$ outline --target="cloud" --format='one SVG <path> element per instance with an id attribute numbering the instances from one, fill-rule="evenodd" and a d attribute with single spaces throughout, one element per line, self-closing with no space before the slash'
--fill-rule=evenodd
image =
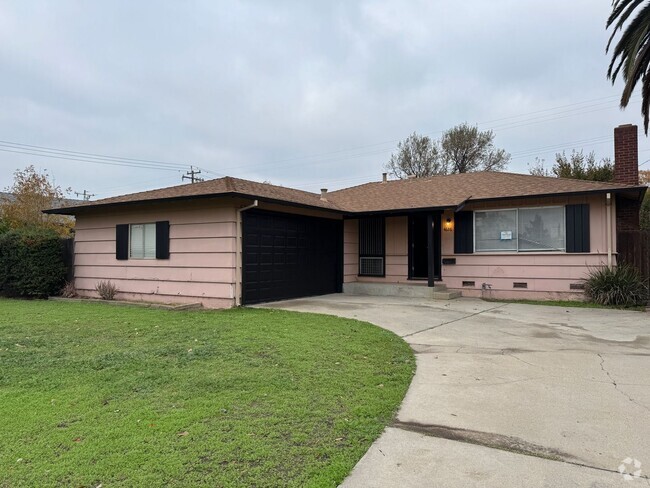
<path id="1" fill-rule="evenodd" d="M 615 106 L 620 87 L 612 88 L 605 78 L 606 67 L 604 22 L 610 5 L 594 5 L 593 0 L 560 1 L 472 0 L 466 2 L 371 0 L 351 2 L 244 1 L 236 2 L 79 2 L 62 0 L 58 2 L 17 2 L 0 5 L 0 103 L 0 140 L 129 157 L 195 164 L 222 173 L 314 189 L 328 184 L 332 188 L 378 177 L 397 141 L 414 131 L 435 134 L 463 121 L 496 127 L 497 143 L 516 155 L 511 170 L 525 171 L 532 147 L 552 147 L 535 154 L 552 160 L 555 145 L 609 135 L 618 123 L 641 121 L 636 106 L 621 114 Z M 12 170 L 33 162 L 52 170 L 61 184 L 105 194 L 115 188 L 131 192 L 181 177 L 179 173 L 102 166 L 1 153 L 0 187 L 10 184 Z M 496 120 L 592 99 L 601 101 L 549 112 L 514 119 Z M 607 141 L 584 147 L 605 157 L 612 154 L 611 144 Z"/>

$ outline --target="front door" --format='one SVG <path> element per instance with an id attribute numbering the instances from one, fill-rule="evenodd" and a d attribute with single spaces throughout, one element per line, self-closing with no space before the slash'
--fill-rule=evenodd
<path id="1" fill-rule="evenodd" d="M 440 213 L 429 214 L 425 213 L 418 213 L 409 215 L 409 279 L 416 280 L 428 280 L 431 269 L 433 279 L 439 280 L 441 277 L 441 259 L 440 244 L 441 236 L 440 229 L 441 217 Z M 429 248 L 431 246 L 431 254 Z"/>

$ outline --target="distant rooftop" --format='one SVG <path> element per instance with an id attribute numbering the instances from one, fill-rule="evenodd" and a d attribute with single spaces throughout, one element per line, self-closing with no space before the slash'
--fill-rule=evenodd
<path id="1" fill-rule="evenodd" d="M 55 205 L 54 208 L 71 207 L 84 203 L 84 201 L 76 199 L 63 199 Z M 0 204 L 4 202 L 13 202 L 15 199 L 15 195 L 12 193 L 4 192 L 0 192 Z"/>

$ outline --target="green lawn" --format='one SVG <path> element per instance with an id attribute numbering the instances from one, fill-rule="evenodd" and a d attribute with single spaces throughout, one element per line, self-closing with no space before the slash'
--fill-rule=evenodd
<path id="1" fill-rule="evenodd" d="M 339 484 L 392 418 L 409 385 L 415 365 L 411 349 L 396 335 L 363 322 L 318 315 L 254 309 L 178 312 L 94 304 L 0 299 L 0 487 L 35 486 L 113 487 L 120 486 L 333 486 Z"/>
<path id="2" fill-rule="evenodd" d="M 521 299 L 512 300 L 492 299 L 483 298 L 484 301 L 502 303 L 511 303 L 520 304 L 537 305 L 580 308 L 614 309 L 623 310 L 644 311 L 645 307 L 641 306 L 637 307 L 629 307 L 602 305 L 594 302 L 573 300 L 543 300 Z"/>

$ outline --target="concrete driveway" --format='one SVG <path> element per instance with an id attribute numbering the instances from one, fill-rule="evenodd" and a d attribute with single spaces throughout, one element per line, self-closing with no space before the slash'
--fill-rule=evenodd
<path id="1" fill-rule="evenodd" d="M 342 484 L 346 487 L 407 487 L 530 486 L 567 487 L 650 486 L 650 317 L 649 313 L 495 303 L 472 299 L 439 302 L 417 299 L 333 295 L 274 303 L 267 307 L 331 314 L 368 321 L 388 329 L 403 337 L 417 353 L 417 372 L 393 425 L 388 427 Z M 627 482 L 619 472 L 619 466 L 638 476 Z"/>

